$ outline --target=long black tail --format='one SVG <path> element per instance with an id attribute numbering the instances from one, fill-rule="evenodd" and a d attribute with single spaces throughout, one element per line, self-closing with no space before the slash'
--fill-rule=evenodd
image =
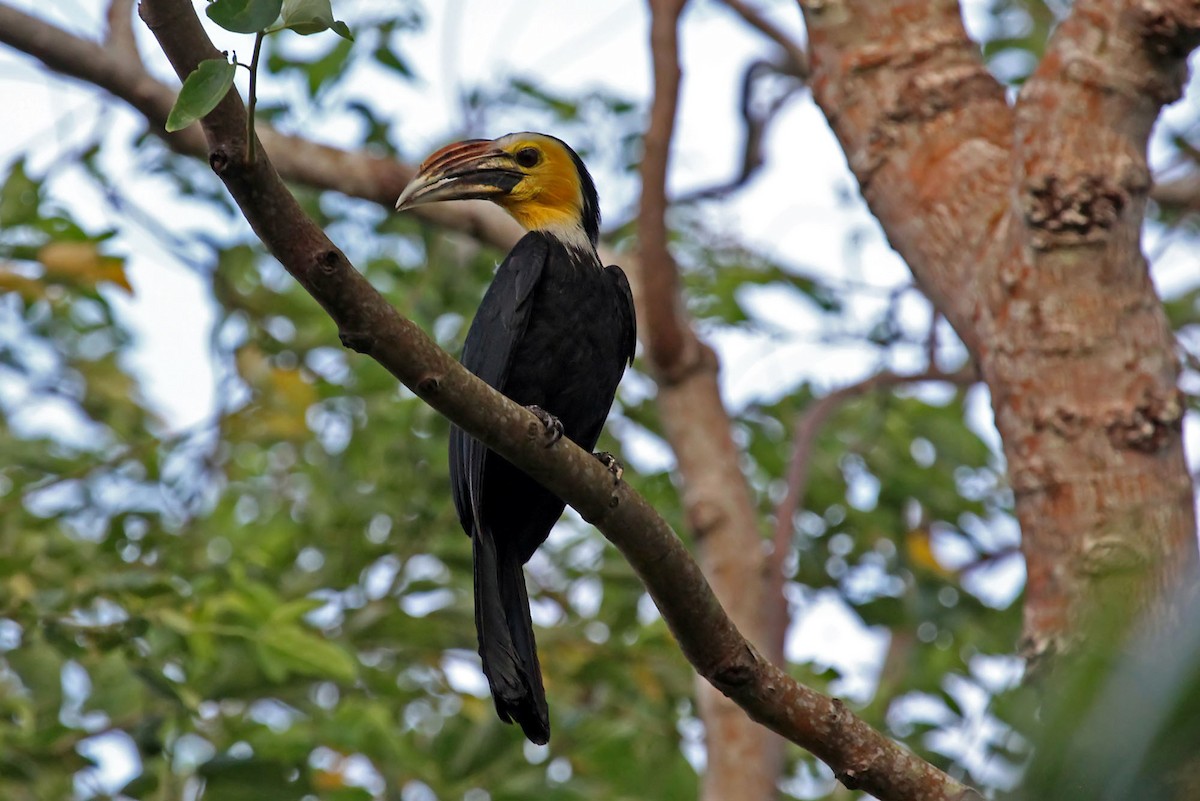
<path id="1" fill-rule="evenodd" d="M 499 553 L 490 531 L 477 530 L 473 536 L 475 615 L 482 666 L 489 683 L 499 717 L 506 722 L 518 722 L 529 740 L 537 744 L 546 744 L 550 735 L 547 705 L 536 648 L 526 587 L 521 563 L 509 553 Z"/>

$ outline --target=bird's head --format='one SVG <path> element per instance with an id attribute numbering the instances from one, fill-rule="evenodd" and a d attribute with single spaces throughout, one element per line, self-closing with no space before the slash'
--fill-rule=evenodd
<path id="1" fill-rule="evenodd" d="M 542 231 L 573 247 L 594 248 L 598 240 L 600 217 L 597 193 L 591 177 L 579 156 L 561 140 L 544 134 L 523 132 L 508 134 L 494 140 L 467 140 L 446 146 L 429 156 L 397 200 L 397 211 L 444 200 L 487 199 L 502 207 L 528 230 Z"/>

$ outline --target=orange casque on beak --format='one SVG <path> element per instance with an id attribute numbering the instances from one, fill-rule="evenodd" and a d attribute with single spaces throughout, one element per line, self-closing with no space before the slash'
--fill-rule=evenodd
<path id="1" fill-rule="evenodd" d="M 472 199 L 489 199 L 508 194 L 525 177 L 511 155 L 500 149 L 490 140 L 474 139 L 451 144 L 431 154 L 420 166 L 417 173 L 400 195 L 396 203 L 396 211 L 438 201 Z"/>

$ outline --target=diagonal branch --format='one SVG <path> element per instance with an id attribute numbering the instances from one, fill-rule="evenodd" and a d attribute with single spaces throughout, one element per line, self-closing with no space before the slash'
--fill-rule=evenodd
<path id="1" fill-rule="evenodd" d="M 178 153 L 207 159 L 208 149 L 198 124 L 169 135 L 163 128 L 178 91 L 153 78 L 138 59 L 135 50 L 112 46 L 103 46 L 65 31 L 38 18 L 0 2 L 0 42 L 36 58 L 53 71 L 94 84 L 133 107 L 146 118 L 150 130 Z M 255 125 L 259 139 L 285 179 L 375 202 L 390 209 L 402 189 L 416 172 L 413 167 L 393 159 L 342 150 L 278 132 L 262 123 Z M 507 249 L 518 240 L 522 232 L 513 220 L 490 204 L 470 202 L 447 207 L 419 207 L 413 211 L 434 224 L 461 231 L 485 243 Z M 110 9 L 110 44 L 123 40 L 119 7 L 128 4 L 125 0 L 115 0 Z"/>
<path id="2" fill-rule="evenodd" d="M 867 203 L 887 233 L 890 243 L 908 264 L 922 290 L 945 316 L 974 356 L 978 354 L 982 336 L 979 312 L 987 289 L 975 280 L 982 266 L 997 261 L 995 227 L 1002 225 L 1008 211 L 1013 114 L 1000 84 L 987 72 L 976 44 L 967 36 L 958 2 L 853 0 L 799 0 L 808 30 L 813 94 L 838 138 Z"/>
<path id="3" fill-rule="evenodd" d="M 779 66 L 768 61 L 758 60 L 748 65 L 743 74 L 739 107 L 742 120 L 744 137 L 741 162 L 738 174 L 732 179 L 716 185 L 690 191 L 676 198 L 675 203 L 682 205 L 698 201 L 722 198 L 746 185 L 765 164 L 764 143 L 767 127 L 786 103 L 804 84 L 790 79 L 794 84 L 764 105 L 755 102 L 755 85 L 763 78 L 782 75 Z"/>
<path id="4" fill-rule="evenodd" d="M 267 155 L 248 165 L 237 155 L 244 152 L 245 107 L 232 91 L 203 122 L 212 164 L 256 232 L 284 266 L 336 321 L 344 342 L 374 358 L 426 402 L 561 496 L 612 540 L 642 578 L 688 659 L 704 677 L 743 706 L 755 719 L 805 747 L 830 764 L 843 782 L 884 799 L 939 801 L 978 799 L 978 795 L 866 725 L 836 700 L 810 690 L 761 657 L 732 624 L 687 550 L 659 515 L 628 485 L 613 487 L 609 473 L 593 457 L 564 439 L 548 450 L 541 445 L 538 424 L 530 414 L 473 376 L 384 300 L 304 212 L 286 188 Z M 187 75 L 201 60 L 218 56 L 187 0 L 142 0 L 141 14 L 179 75 Z"/>
<path id="5" fill-rule="evenodd" d="M 845 403 L 867 394 L 900 386 L 926 382 L 947 382 L 966 387 L 980 379 L 974 366 L 968 366 L 951 373 L 933 367 L 919 374 L 903 375 L 891 372 L 882 372 L 828 393 L 810 404 L 798 418 L 794 427 L 792 452 L 787 475 L 785 496 L 776 507 L 773 546 L 767 575 L 770 587 L 766 596 L 775 607 L 768 625 L 772 658 L 782 661 L 788 620 L 787 600 L 783 592 L 785 558 L 792 548 L 796 513 L 800 510 L 806 493 L 812 454 L 818 434 L 830 417 Z"/>
<path id="6" fill-rule="evenodd" d="M 809 66 L 808 55 L 798 41 L 773 22 L 759 9 L 741 0 L 722 0 L 723 3 L 737 14 L 746 22 L 777 44 L 787 57 L 786 72 L 806 82 L 809 76 Z"/>

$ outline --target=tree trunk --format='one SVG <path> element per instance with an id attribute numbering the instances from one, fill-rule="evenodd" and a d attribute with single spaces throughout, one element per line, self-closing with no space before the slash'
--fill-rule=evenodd
<path id="1" fill-rule="evenodd" d="M 646 355 L 658 387 L 657 404 L 666 437 L 676 455 L 685 513 L 703 571 L 730 617 L 750 643 L 763 647 L 769 606 L 765 601 L 764 550 L 750 490 L 742 472 L 728 414 L 720 397 L 717 359 L 711 349 L 699 340 L 684 309 L 678 285 L 678 267 L 667 247 L 666 213 L 666 179 L 681 77 L 678 53 L 678 25 L 686 0 L 650 0 L 654 93 L 642 167 L 642 194 L 639 215 L 639 266 L 633 277 L 638 290 L 639 328 Z M 703 679 L 697 679 L 698 714 L 705 726 L 707 759 L 701 801 L 770 801 L 777 797 L 777 784 L 782 767 L 783 743 L 777 736 L 754 723 L 741 708 Z"/>
<path id="2" fill-rule="evenodd" d="M 991 389 L 1028 568 L 1023 652 L 1037 662 L 1071 650 L 1090 610 L 1108 607 L 1108 598 L 1169 622 L 1174 589 L 1196 583 L 1198 568 L 1192 488 L 1182 451 L 1182 404 L 1172 338 L 1140 250 L 1140 233 L 1150 181 L 1145 155 L 1149 133 L 1162 105 L 1178 97 L 1200 21 L 1196 3 L 1104 0 L 1079 1 L 1053 38 L 1039 68 L 1011 108 L 963 29 L 958 3 L 945 0 L 800 0 L 810 34 L 814 94 L 841 141 L 867 201 L 923 289 L 966 343 Z"/>

